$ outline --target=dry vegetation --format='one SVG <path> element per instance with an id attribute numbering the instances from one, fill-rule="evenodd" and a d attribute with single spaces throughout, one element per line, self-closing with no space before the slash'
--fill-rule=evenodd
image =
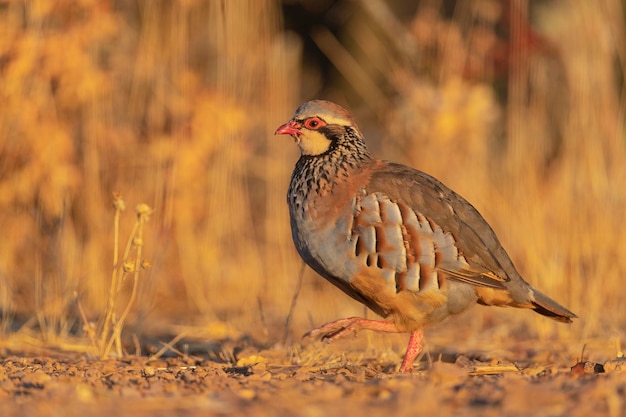
<path id="1" fill-rule="evenodd" d="M 189 392 L 222 391 L 204 411 L 227 413 L 238 407 L 259 412 L 245 401 L 257 399 L 271 409 L 271 400 L 258 393 L 269 387 L 273 397 L 284 387 L 294 404 L 281 403 L 277 411 L 287 415 L 307 403 L 286 381 L 304 383 L 304 397 L 319 390 L 324 405 L 348 396 L 361 405 L 406 410 L 412 393 L 406 378 L 392 375 L 404 347 L 405 336 L 365 336 L 330 347 L 298 339 L 310 327 L 346 315 L 363 315 L 365 310 L 303 267 L 292 246 L 284 195 L 297 151 L 288 139 L 271 135 L 301 101 L 315 97 L 332 99 L 352 109 L 377 156 L 415 166 L 436 176 L 473 202 L 490 222 L 525 278 L 581 316 L 572 326 L 563 326 L 527 312 L 478 308 L 426 334 L 433 361 L 443 345 L 458 352 L 483 351 L 486 365 L 523 361 L 523 373 L 503 380 L 531 396 L 539 374 L 554 397 L 574 403 L 589 394 L 599 408 L 561 407 L 540 399 L 553 416 L 603 412 L 615 417 L 626 411 L 624 378 L 582 383 L 568 372 L 586 346 L 583 358 L 603 365 L 620 356 L 626 334 L 624 241 L 626 234 L 626 132 L 624 126 L 626 39 L 624 3 L 618 0 L 585 1 L 482 0 L 455 4 L 445 1 L 356 1 L 188 0 L 166 1 L 37 0 L 0 2 L 0 308 L 0 348 L 4 376 L 0 375 L 0 395 L 22 396 L 47 385 L 49 378 L 21 383 L 27 369 L 55 378 L 55 370 L 82 360 L 139 355 L 139 378 L 149 378 L 142 369 L 170 369 L 175 363 L 144 364 L 174 353 L 189 366 L 204 366 L 202 381 L 209 375 L 229 382 L 194 386 Z M 530 413 L 519 398 L 516 406 L 501 407 L 516 393 L 489 379 L 483 386 L 466 375 L 436 366 L 414 380 L 429 410 L 452 395 L 461 394 L 457 407 L 494 406 L 502 416 Z M 87 380 L 73 381 L 77 388 L 51 390 L 62 398 L 85 397 L 84 408 L 106 394 Z M 188 382 L 183 371 L 164 381 L 178 381 L 183 396 Z M 68 358 L 72 360 L 34 362 L 9 356 Z M 472 403 L 484 392 L 494 392 L 500 400 Z M 31 404 L 27 411 L 44 412 Z"/>

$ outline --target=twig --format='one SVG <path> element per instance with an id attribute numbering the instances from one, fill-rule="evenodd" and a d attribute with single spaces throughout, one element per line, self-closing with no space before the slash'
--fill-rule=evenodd
<path id="1" fill-rule="evenodd" d="M 182 332 L 171 340 L 170 342 L 166 343 L 162 343 L 163 347 L 158 351 L 154 354 L 149 357 L 147 361 L 152 361 L 157 359 L 161 357 L 167 350 L 171 350 L 176 352 L 178 353 L 179 351 L 173 347 L 173 345 L 186 336 L 186 332 Z M 181 353 L 181 356 L 185 355 Z"/>
<path id="2" fill-rule="evenodd" d="M 282 340 L 282 344 L 285 345 L 288 337 L 290 324 L 293 316 L 297 301 L 302 285 L 303 277 L 305 268 L 305 264 L 306 263 L 302 262 L 299 274 L 296 288 L 292 297 L 290 308 L 285 322 L 285 326 L 284 335 Z"/>

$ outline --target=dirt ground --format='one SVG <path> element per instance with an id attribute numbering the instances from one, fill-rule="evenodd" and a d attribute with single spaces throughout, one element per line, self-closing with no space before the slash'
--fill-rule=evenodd
<path id="1" fill-rule="evenodd" d="M 156 359 L 151 359 L 149 354 L 113 360 L 91 360 L 84 354 L 47 351 L 25 355 L 9 349 L 0 352 L 0 415 L 4 417 L 17 416 L 159 416 L 230 415 L 326 417 L 352 415 L 436 416 L 455 415 L 478 416 L 626 416 L 626 363 L 623 358 L 609 358 L 602 362 L 582 362 L 555 345 L 540 351 L 531 345 L 515 347 L 515 351 L 493 354 L 481 352 L 460 353 L 444 349 L 431 348 L 412 374 L 397 374 L 401 352 L 366 349 L 349 341 L 328 345 L 318 342 L 268 347 L 256 346 L 248 340 L 222 342 L 185 354 L 172 350 Z"/>

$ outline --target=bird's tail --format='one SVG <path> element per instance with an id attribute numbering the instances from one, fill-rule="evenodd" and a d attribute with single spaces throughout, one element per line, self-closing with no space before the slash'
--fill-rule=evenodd
<path id="1" fill-rule="evenodd" d="M 575 314 L 549 297 L 537 290 L 533 288 L 533 296 L 531 301 L 535 312 L 561 322 L 571 323 L 573 318 L 578 318 Z"/>

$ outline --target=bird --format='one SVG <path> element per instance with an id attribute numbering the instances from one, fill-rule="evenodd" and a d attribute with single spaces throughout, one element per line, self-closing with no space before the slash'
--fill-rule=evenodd
<path id="1" fill-rule="evenodd" d="M 465 310 L 476 304 L 525 308 L 560 322 L 571 323 L 577 315 L 531 286 L 519 273 L 489 224 L 469 202 L 431 175 L 405 165 L 374 158 L 366 146 L 363 134 L 348 110 L 330 101 L 312 100 L 299 105 L 290 121 L 276 128 L 275 135 L 291 135 L 300 151 L 287 191 L 287 198 L 293 242 L 301 258 L 318 274 L 381 317 L 381 320 L 358 317 L 343 318 L 323 325 L 305 334 L 330 342 L 362 330 L 392 333 L 409 333 L 409 343 L 398 371 L 411 372 L 415 360 L 422 351 L 423 330 Z"/>

